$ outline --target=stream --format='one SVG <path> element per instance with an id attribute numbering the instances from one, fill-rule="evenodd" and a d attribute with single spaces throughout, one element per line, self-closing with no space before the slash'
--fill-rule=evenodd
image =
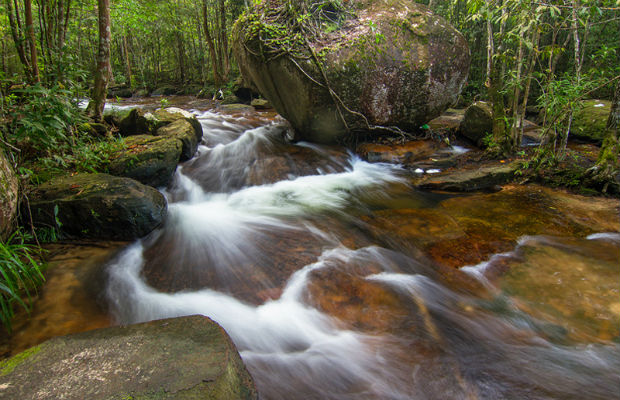
<path id="1" fill-rule="evenodd" d="M 497 193 L 455 194 L 418 191 L 410 183 L 411 172 L 397 165 L 365 162 L 344 148 L 286 142 L 286 123 L 272 113 L 228 113 L 194 110 L 205 131 L 197 156 L 178 167 L 173 183 L 162 191 L 169 201 L 169 215 L 163 227 L 125 248 L 108 263 L 104 297 L 115 325 L 201 313 L 219 323 L 231 336 L 254 379 L 262 399 L 608 399 L 620 397 L 620 233 L 620 223 L 612 200 L 585 200 L 539 187 L 511 187 Z"/>

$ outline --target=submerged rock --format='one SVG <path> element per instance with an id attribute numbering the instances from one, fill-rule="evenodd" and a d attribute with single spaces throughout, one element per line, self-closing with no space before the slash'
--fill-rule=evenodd
<path id="1" fill-rule="evenodd" d="M 480 101 L 478 101 L 469 106 L 466 110 L 462 121 L 459 128 L 460 134 L 475 143 L 479 148 L 484 146 L 483 139 L 488 135 L 492 133 L 493 125 L 492 110 L 490 104 Z"/>
<path id="2" fill-rule="evenodd" d="M 163 136 L 159 137 L 147 135 L 136 135 L 125 139 L 126 148 L 121 151 L 113 157 L 108 167 L 110 174 L 134 179 L 146 185 L 157 187 L 167 186 L 172 179 L 182 153 L 182 141 L 177 139 Z"/>
<path id="3" fill-rule="evenodd" d="M 76 398 L 101 399 L 124 399 L 128 398 L 151 399 L 257 399 L 258 395 L 251 377 L 243 364 L 235 346 L 226 333 L 218 324 L 204 316 L 190 316 L 121 327 L 109 328 L 55 338 L 22 353 L 0 364 L 0 398 L 43 399 Z"/>
<path id="4" fill-rule="evenodd" d="M 146 186 L 132 179 L 117 177 L 106 174 L 79 174 L 74 176 L 60 177 L 37 187 L 30 197 L 30 208 L 35 226 L 54 228 L 69 234 L 84 237 L 123 240 L 132 240 L 146 235 L 162 223 L 166 214 L 167 206 L 164 196 L 152 187 Z"/>
<path id="5" fill-rule="evenodd" d="M 10 233 L 12 231 L 17 213 L 18 197 L 18 193 L 19 187 L 17 178 L 10 163 L 1 150 L 0 151 L 0 240 L 4 240 Z"/>
<path id="6" fill-rule="evenodd" d="M 266 21 L 264 12 L 266 7 L 274 8 L 274 2 L 257 4 L 237 21 L 233 33 L 235 54 L 245 81 L 256 87 L 293 126 L 299 139 L 320 142 L 333 142 L 343 138 L 350 132 L 382 131 L 372 126 L 394 126 L 407 131 L 416 130 L 455 102 L 465 82 L 469 67 L 469 51 L 464 37 L 440 17 L 434 14 L 425 6 L 408 1 L 352 1 L 355 15 L 345 13 L 341 25 L 329 33 L 324 33 L 309 42 L 296 32 L 290 32 L 285 25 Z M 282 41 L 294 48 L 277 56 L 264 50 Z M 284 3 L 280 0 L 275 5 Z"/>

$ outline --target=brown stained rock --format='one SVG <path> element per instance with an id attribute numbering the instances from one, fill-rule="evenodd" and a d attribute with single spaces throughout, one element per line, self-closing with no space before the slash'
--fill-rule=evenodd
<path id="1" fill-rule="evenodd" d="M 613 240 L 603 238 L 591 240 L 572 237 L 535 236 L 525 240 L 515 249 L 512 256 L 504 260 L 492 260 L 487 269 L 487 276 L 500 288 L 513 297 L 515 305 L 537 319 L 555 324 L 555 329 L 546 329 L 545 333 L 557 340 L 572 340 L 589 343 L 596 342 L 607 343 L 620 337 L 620 303 L 617 280 L 620 256 L 619 235 Z"/>
<path id="2" fill-rule="evenodd" d="M 47 267 L 44 273 L 46 282 L 39 290 L 30 313 L 18 309 L 12 324 L 14 332 L 10 335 L 0 331 L 0 356 L 11 356 L 54 337 L 112 326 L 113 322 L 108 315 L 104 305 L 100 303 L 100 296 L 104 292 L 106 280 L 103 266 L 127 244 L 126 242 L 81 242 L 77 244 L 45 244 Z"/>
<path id="3" fill-rule="evenodd" d="M 489 189 L 505 184 L 513 180 L 519 167 L 519 162 L 513 162 L 502 164 L 492 164 L 477 166 L 471 166 L 466 168 L 449 170 L 438 174 L 429 174 L 424 176 L 415 182 L 417 186 L 424 189 L 439 190 L 458 192 L 468 192 Z"/>
<path id="4" fill-rule="evenodd" d="M 18 196 L 19 187 L 17 178 L 10 163 L 1 150 L 0 151 L 0 240 L 4 240 L 12 232 L 17 214 Z"/>
<path id="5" fill-rule="evenodd" d="M 150 322 L 142 324 L 96 330 L 52 339 L 3 363 L 0 367 L 0 397 L 10 399 L 117 399 L 128 398 L 151 399 L 258 399 L 252 378 L 247 371 L 234 345 L 223 329 L 209 318 L 202 316 L 191 316 Z"/>
<path id="6" fill-rule="evenodd" d="M 356 151 L 363 159 L 372 162 L 381 162 L 407 164 L 429 157 L 439 148 L 439 143 L 432 140 L 421 140 L 419 141 L 409 141 L 402 144 L 388 144 L 364 143 L 359 146 Z"/>

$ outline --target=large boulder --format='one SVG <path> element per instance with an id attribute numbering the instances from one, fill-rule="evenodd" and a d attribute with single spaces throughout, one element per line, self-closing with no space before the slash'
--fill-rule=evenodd
<path id="1" fill-rule="evenodd" d="M 245 81 L 256 87 L 275 109 L 291 123 L 300 139 L 321 142 L 333 142 L 342 139 L 349 133 L 386 132 L 382 127 L 396 127 L 408 131 L 415 131 L 423 124 L 436 117 L 457 99 L 468 74 L 470 57 L 466 41 L 463 36 L 446 22 L 423 5 L 404 0 L 353 0 L 348 3 L 352 9 L 331 11 L 332 17 L 342 18 L 343 22 L 335 30 L 333 22 L 314 16 L 324 26 L 322 32 L 311 37 L 304 37 L 290 28 L 294 24 L 284 16 L 274 20 L 272 10 L 284 5 L 284 0 L 258 2 L 237 21 L 233 30 L 235 55 Z"/>
<path id="2" fill-rule="evenodd" d="M 4 240 L 12 232 L 17 212 L 18 198 L 18 193 L 19 187 L 17 178 L 11 165 L 0 148 L 0 240 Z"/>
<path id="3" fill-rule="evenodd" d="M 178 163 L 180 159 L 183 147 L 182 141 L 173 137 L 142 135 L 136 135 L 125 139 L 125 148 L 114 155 L 108 167 L 110 174 L 134 179 L 146 185 L 157 187 L 163 187 L 168 185 L 172 179 Z"/>
<path id="4" fill-rule="evenodd" d="M 591 142 L 600 143 L 604 140 L 607 122 L 611 108 L 611 102 L 603 100 L 587 100 L 582 102 L 582 108 L 575 112 L 570 132 L 570 135 L 574 138 Z"/>
<path id="5" fill-rule="evenodd" d="M 493 125 L 492 110 L 489 103 L 478 101 L 469 106 L 466 110 L 462 122 L 460 123 L 459 130 L 460 134 L 470 140 L 481 148 L 484 144 L 484 138 L 488 135 L 492 133 Z"/>
<path id="6" fill-rule="evenodd" d="M 146 235 L 162 223 L 167 212 L 167 204 L 163 195 L 155 189 L 128 178 L 117 177 L 106 174 L 78 174 L 58 178 L 40 185 L 30 196 L 30 208 L 33 221 L 36 226 L 54 228 L 71 235 L 101 239 L 132 240 Z"/>
<path id="7" fill-rule="evenodd" d="M 0 397 L 8 399 L 163 399 L 249 399 L 257 399 L 258 395 L 252 378 L 245 367 L 235 346 L 226 333 L 218 324 L 204 316 L 191 316 L 120 327 L 109 328 L 55 338 L 28 350 L 0 364 Z"/>

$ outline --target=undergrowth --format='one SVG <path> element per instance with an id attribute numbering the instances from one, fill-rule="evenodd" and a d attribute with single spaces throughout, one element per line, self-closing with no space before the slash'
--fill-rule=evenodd
<path id="1" fill-rule="evenodd" d="M 0 321 L 7 331 L 11 331 L 12 326 L 11 322 L 14 315 L 15 306 L 19 306 L 29 312 L 33 295 L 37 293 L 37 287 L 41 285 L 45 279 L 42 273 L 44 266 L 39 260 L 42 251 L 39 247 L 27 243 L 31 238 L 26 234 L 19 231 L 8 238 L 5 242 L 0 240 Z"/>

